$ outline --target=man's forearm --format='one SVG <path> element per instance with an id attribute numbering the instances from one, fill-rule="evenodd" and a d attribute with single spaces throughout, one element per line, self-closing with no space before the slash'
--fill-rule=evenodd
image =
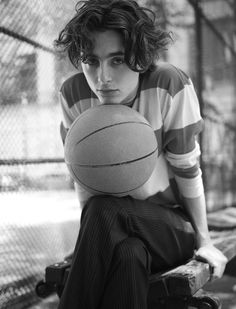
<path id="1" fill-rule="evenodd" d="M 184 206 L 189 216 L 196 234 L 197 243 L 197 247 L 199 248 L 210 243 L 211 242 L 207 223 L 206 208 L 206 206 L 205 197 L 203 193 L 202 195 L 196 198 L 184 198 Z"/>

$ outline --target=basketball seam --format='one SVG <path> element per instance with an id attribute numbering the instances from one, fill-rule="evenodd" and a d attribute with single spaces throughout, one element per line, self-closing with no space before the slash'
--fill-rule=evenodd
<path id="1" fill-rule="evenodd" d="M 80 179 L 75 173 L 73 169 L 73 166 L 70 165 L 70 169 L 72 172 L 76 180 L 80 182 L 80 184 L 81 184 L 87 188 L 90 189 L 95 192 L 105 194 L 112 195 L 125 194 L 133 191 L 138 189 L 143 186 L 146 182 L 147 181 L 146 179 L 143 183 L 136 187 L 126 191 L 118 192 L 112 192 L 102 191 L 92 188 L 94 187 L 89 186 L 80 180 Z"/>
<path id="2" fill-rule="evenodd" d="M 145 125 L 151 128 L 152 128 L 148 123 L 142 122 L 132 121 L 128 121 L 126 122 L 121 122 L 113 124 L 106 126 L 105 126 L 90 133 L 77 142 L 76 145 L 78 144 L 87 138 L 97 133 L 98 132 L 108 128 L 124 124 L 133 123 Z"/>
<path id="3" fill-rule="evenodd" d="M 140 160 L 144 159 L 150 156 L 155 153 L 158 149 L 158 147 L 156 147 L 153 151 L 144 156 L 140 157 L 136 159 L 131 160 L 117 163 L 101 164 L 83 164 L 71 163 L 67 161 L 65 162 L 70 165 L 72 164 L 76 166 L 91 168 L 96 168 L 112 166 L 116 166 L 123 165 L 136 162 Z"/>

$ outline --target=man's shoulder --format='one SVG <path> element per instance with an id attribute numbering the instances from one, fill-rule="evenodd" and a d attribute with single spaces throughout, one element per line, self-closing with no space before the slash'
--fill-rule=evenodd
<path id="1" fill-rule="evenodd" d="M 64 82 L 63 82 L 60 90 L 62 94 L 65 98 L 69 105 L 74 105 L 75 103 L 85 99 L 90 99 L 93 94 L 91 90 L 83 73 L 84 72 L 79 72 L 67 78 Z"/>
<path id="2" fill-rule="evenodd" d="M 61 91 L 63 94 L 74 90 L 78 90 L 78 88 L 84 89 L 84 85 L 86 89 L 88 87 L 89 87 L 87 83 L 86 79 L 83 73 L 84 72 L 79 72 L 75 74 L 74 74 L 68 78 L 62 83 L 61 87 Z"/>
<path id="3" fill-rule="evenodd" d="M 184 72 L 180 69 L 173 65 L 168 63 L 159 63 L 153 71 L 147 73 L 143 73 L 145 74 L 143 81 L 143 89 L 157 88 L 165 90 L 172 96 L 173 96 L 180 91 L 186 86 L 184 85 L 189 85 L 191 82 L 189 76 Z"/>

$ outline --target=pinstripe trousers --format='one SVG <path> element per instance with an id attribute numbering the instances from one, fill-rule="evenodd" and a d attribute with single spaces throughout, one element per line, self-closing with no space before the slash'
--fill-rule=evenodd
<path id="1" fill-rule="evenodd" d="M 136 200 L 129 196 L 118 198 L 110 196 L 96 196 L 89 200 L 82 211 L 80 231 L 75 248 L 70 272 L 59 305 L 58 309 L 147 309 L 148 285 L 148 279 L 150 274 L 184 263 L 188 259 L 192 257 L 195 244 L 194 232 L 192 226 L 180 207 L 174 208 L 158 205 L 149 201 Z"/>

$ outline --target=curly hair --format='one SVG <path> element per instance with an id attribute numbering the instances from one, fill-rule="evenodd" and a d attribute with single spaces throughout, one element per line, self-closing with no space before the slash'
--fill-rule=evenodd
<path id="1" fill-rule="evenodd" d="M 165 48 L 171 40 L 171 34 L 158 27 L 155 21 L 155 14 L 147 8 L 139 6 L 137 2 L 133 0 L 85 0 L 77 2 L 76 7 L 76 15 L 72 18 L 60 33 L 58 38 L 55 42 L 55 46 L 67 52 L 69 58 L 72 64 L 78 69 L 80 61 L 86 61 L 86 55 L 92 51 L 94 46 L 91 37 L 91 33 L 95 31 L 100 31 L 113 30 L 119 32 L 122 37 L 124 45 L 125 62 L 131 70 L 138 72 L 144 72 L 148 70 L 152 70 L 155 66 L 155 62 L 159 57 L 159 52 Z"/>

